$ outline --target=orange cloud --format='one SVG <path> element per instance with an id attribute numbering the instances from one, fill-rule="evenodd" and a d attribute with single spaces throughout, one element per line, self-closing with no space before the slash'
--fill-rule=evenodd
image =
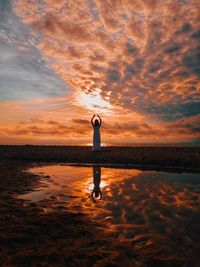
<path id="1" fill-rule="evenodd" d="M 46 0 L 41 2 L 24 0 L 17 0 L 14 7 L 16 13 L 23 22 L 31 28 L 33 36 L 37 37 L 38 42 L 35 46 L 41 53 L 46 63 L 64 82 L 70 88 L 70 92 L 56 101 L 55 98 L 38 103 L 23 104 L 13 116 L 13 124 L 22 121 L 27 121 L 42 113 L 42 118 L 45 122 L 56 121 L 61 124 L 46 123 L 48 127 L 44 129 L 42 124 L 36 128 L 31 128 L 34 124 L 33 120 L 21 130 L 13 130 L 14 135 L 19 135 L 25 131 L 31 135 L 44 136 L 51 132 L 53 126 L 56 130 L 53 135 L 64 136 L 68 128 L 62 127 L 66 122 L 64 118 L 68 116 L 69 129 L 70 133 L 77 131 L 80 136 L 85 135 L 85 141 L 90 130 L 87 130 L 86 122 L 92 113 L 99 112 L 104 116 L 106 124 L 104 126 L 105 139 L 110 142 L 116 138 L 124 138 L 124 142 L 132 142 L 143 140 L 171 141 L 198 138 L 198 132 L 196 128 L 187 126 L 199 115 L 199 90 L 200 86 L 199 57 L 199 5 L 197 0 L 193 0 L 184 2 L 171 0 L 166 3 L 152 0 L 138 1 L 125 0 L 102 1 L 98 0 L 92 1 L 62 1 Z M 4 113 L 7 119 L 12 112 L 8 110 Z M 1 103 L 2 107 L 8 108 L 8 103 Z M 65 139 L 70 138 L 73 136 L 67 134 Z"/>

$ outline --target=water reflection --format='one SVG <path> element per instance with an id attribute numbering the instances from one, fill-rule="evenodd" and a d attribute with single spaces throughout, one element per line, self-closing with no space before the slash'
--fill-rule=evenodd
<path id="1" fill-rule="evenodd" d="M 101 167 L 98 165 L 94 165 L 93 168 L 93 178 L 94 188 L 91 194 L 92 199 L 94 202 L 98 202 L 97 201 L 102 199 L 102 193 L 100 188 L 101 178 Z"/>
<path id="2" fill-rule="evenodd" d="M 60 166 L 59 165 L 34 168 L 30 171 L 44 175 L 43 186 L 39 185 L 37 190 L 25 195 L 21 195 L 20 197 L 34 202 L 38 201 L 38 205 L 47 209 L 66 208 L 72 211 L 79 211 L 83 212 L 90 217 L 90 219 L 101 223 L 106 232 L 121 243 L 131 246 L 135 251 L 144 257 L 148 257 L 148 253 L 160 258 L 171 259 L 176 258 L 177 261 L 181 258 L 191 259 L 191 257 L 198 258 L 199 250 L 199 237 L 198 233 L 200 216 L 199 217 L 200 195 L 200 175 L 188 173 L 175 173 L 156 171 L 144 171 L 133 169 L 114 169 L 101 167 L 97 165 L 90 167 Z M 51 178 L 44 178 L 47 174 Z M 101 190 L 103 190 L 103 199 L 102 194 Z M 165 266 L 173 266 L 169 264 Z"/>

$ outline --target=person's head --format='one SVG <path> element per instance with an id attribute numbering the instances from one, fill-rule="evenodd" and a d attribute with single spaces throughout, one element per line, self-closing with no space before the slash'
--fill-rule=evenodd
<path id="1" fill-rule="evenodd" d="M 91 195 L 93 201 L 96 202 L 97 202 L 102 199 L 102 193 L 99 187 L 98 188 L 94 188 Z"/>
<path id="2" fill-rule="evenodd" d="M 98 118 L 97 120 L 96 118 L 94 123 L 96 127 L 97 125 L 98 127 L 99 123 Z"/>

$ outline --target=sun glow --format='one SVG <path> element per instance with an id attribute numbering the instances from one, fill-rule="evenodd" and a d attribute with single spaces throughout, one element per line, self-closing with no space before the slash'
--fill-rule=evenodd
<path id="1" fill-rule="evenodd" d="M 91 176 L 87 182 L 85 182 L 85 192 L 90 193 L 91 193 L 94 188 L 94 183 L 92 182 L 93 180 L 91 179 L 93 179 Z M 101 181 L 100 185 L 100 189 L 102 189 L 107 186 L 109 185 L 109 183 L 105 181 Z"/>
<path id="2" fill-rule="evenodd" d="M 100 94 L 100 89 L 96 89 L 92 94 L 87 94 L 84 92 L 80 92 L 78 96 L 78 100 L 80 104 L 90 110 L 97 111 L 95 112 L 101 111 L 101 112 L 106 109 L 106 112 L 109 109 L 111 109 L 111 107 L 110 103 L 104 100 Z"/>

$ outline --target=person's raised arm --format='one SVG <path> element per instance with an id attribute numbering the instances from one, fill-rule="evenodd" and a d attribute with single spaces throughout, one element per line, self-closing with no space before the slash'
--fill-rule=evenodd
<path id="1" fill-rule="evenodd" d="M 102 121 L 99 115 L 97 115 L 100 121 L 100 127 L 102 123 Z"/>
<path id="2" fill-rule="evenodd" d="M 93 120 L 95 116 L 94 114 L 92 118 L 91 119 L 91 123 L 93 127 L 94 125 Z"/>

